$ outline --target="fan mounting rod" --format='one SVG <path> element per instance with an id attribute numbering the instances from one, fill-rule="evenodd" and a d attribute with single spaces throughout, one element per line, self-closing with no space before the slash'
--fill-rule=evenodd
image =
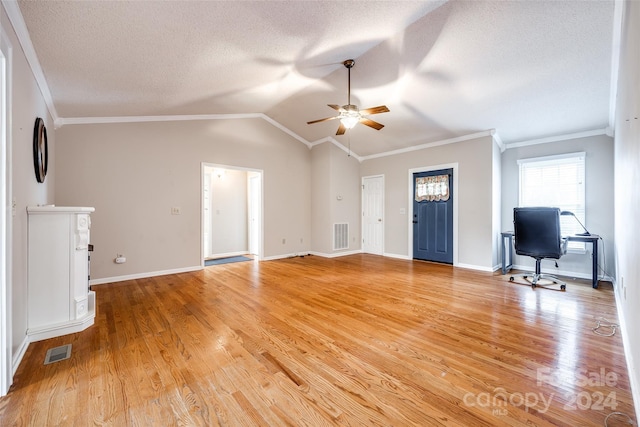
<path id="1" fill-rule="evenodd" d="M 351 59 L 348 59 L 343 62 L 343 64 L 348 70 L 348 101 L 347 105 L 351 105 L 350 98 L 350 72 L 351 68 L 355 65 L 355 60 Z"/>

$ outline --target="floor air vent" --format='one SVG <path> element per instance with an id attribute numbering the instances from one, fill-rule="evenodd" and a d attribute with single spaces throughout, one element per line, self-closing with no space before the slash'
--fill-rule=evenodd
<path id="1" fill-rule="evenodd" d="M 349 227 L 348 223 L 335 223 L 334 226 L 334 231 L 333 248 L 334 250 L 341 249 L 348 249 L 349 245 Z"/>
<path id="2" fill-rule="evenodd" d="M 53 348 L 48 350 L 45 358 L 44 365 L 54 363 L 62 360 L 69 359 L 71 355 L 72 344 L 69 344 Z"/>

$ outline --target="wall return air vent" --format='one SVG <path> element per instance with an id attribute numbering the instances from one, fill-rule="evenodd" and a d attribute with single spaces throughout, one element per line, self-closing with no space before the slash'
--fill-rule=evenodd
<path id="1" fill-rule="evenodd" d="M 333 250 L 345 249 L 349 249 L 349 227 L 348 223 L 334 223 L 333 242 Z"/>

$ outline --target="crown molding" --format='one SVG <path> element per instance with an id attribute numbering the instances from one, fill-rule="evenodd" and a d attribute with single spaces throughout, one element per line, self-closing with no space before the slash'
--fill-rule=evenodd
<path id="1" fill-rule="evenodd" d="M 363 160 L 363 157 L 354 152 L 350 148 L 346 147 L 334 138 L 329 136 L 315 141 L 311 143 L 311 148 L 322 144 L 327 142 L 333 144 L 342 150 L 350 156 L 356 158 L 360 164 Z"/>
<path id="2" fill-rule="evenodd" d="M 497 145 L 499 148 L 501 153 L 503 153 L 506 149 L 506 145 L 498 134 L 496 130 L 493 130 L 492 136 L 494 141 Z"/>
<path id="3" fill-rule="evenodd" d="M 609 128 L 614 129 L 615 127 L 615 119 L 617 100 L 618 83 L 620 60 L 623 19 L 624 0 L 614 0 L 614 6 L 612 36 L 611 78 L 610 85 L 609 116 Z"/>
<path id="4" fill-rule="evenodd" d="M 609 128 L 602 128 L 593 130 L 574 133 L 554 136 L 543 138 L 524 141 L 509 143 L 505 145 L 507 150 L 509 149 L 533 145 L 555 142 L 563 141 L 587 137 L 603 135 L 611 136 L 610 133 Z"/>
<path id="5" fill-rule="evenodd" d="M 25 56 L 33 74 L 44 100 L 48 110 L 55 124 L 59 119 L 48 85 L 34 48 L 23 17 L 16 0 L 2 0 L 2 4 L 12 25 Z"/>
<path id="6" fill-rule="evenodd" d="M 260 117 L 271 124 L 275 127 L 281 130 L 294 138 L 305 145 L 310 149 L 312 148 L 312 144 L 304 138 L 283 125 L 265 114 L 259 113 Z"/>
<path id="7" fill-rule="evenodd" d="M 175 121 L 217 120 L 262 118 L 263 114 L 259 113 L 247 113 L 245 114 L 212 114 L 190 115 L 170 115 L 148 116 L 120 116 L 98 117 L 59 118 L 55 123 L 57 128 L 67 125 L 98 124 L 121 123 L 156 122 Z"/>
<path id="8" fill-rule="evenodd" d="M 438 146 L 456 143 L 488 136 L 494 137 L 496 132 L 493 128 L 492 130 L 483 131 L 448 139 L 426 143 L 401 149 L 394 150 L 362 157 L 363 160 L 367 160 L 384 157 L 430 148 Z"/>
<path id="9" fill-rule="evenodd" d="M 100 124 L 129 123 L 154 122 L 183 121 L 210 120 L 226 120 L 259 118 L 267 122 L 302 143 L 310 149 L 323 143 L 328 142 L 333 144 L 361 162 L 363 158 L 331 137 L 326 137 L 316 141 L 310 142 L 304 138 L 265 114 L 261 113 L 244 113 L 242 114 L 218 114 L 184 115 L 138 116 L 89 117 L 67 118 L 59 118 L 54 122 L 55 128 L 58 128 L 67 125 Z"/>
<path id="10" fill-rule="evenodd" d="M 242 114 L 212 114 L 190 115 L 172 115 L 150 116 L 125 116 L 103 117 L 60 118 L 54 122 L 56 128 L 68 125 L 97 124 L 124 123 L 159 122 L 178 121 L 217 120 L 252 119 L 257 118 L 262 119 L 291 136 L 311 149 L 311 143 L 302 137 L 266 115 L 262 113 L 244 113 Z"/>

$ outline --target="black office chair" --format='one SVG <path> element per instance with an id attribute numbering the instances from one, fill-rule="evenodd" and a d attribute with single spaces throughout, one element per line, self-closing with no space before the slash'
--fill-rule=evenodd
<path id="1" fill-rule="evenodd" d="M 549 207 L 516 207 L 514 211 L 514 226 L 515 250 L 516 254 L 530 256 L 536 260 L 535 273 L 524 273 L 511 276 L 509 280 L 513 282 L 515 277 L 521 277 L 525 279 L 531 278 L 530 282 L 532 287 L 536 287 L 541 279 L 549 280 L 554 284 L 559 284 L 561 290 L 566 290 L 566 283 L 553 275 L 541 274 L 541 260 L 546 259 L 558 259 L 566 253 L 567 241 L 561 236 L 560 225 L 560 209 Z"/>

